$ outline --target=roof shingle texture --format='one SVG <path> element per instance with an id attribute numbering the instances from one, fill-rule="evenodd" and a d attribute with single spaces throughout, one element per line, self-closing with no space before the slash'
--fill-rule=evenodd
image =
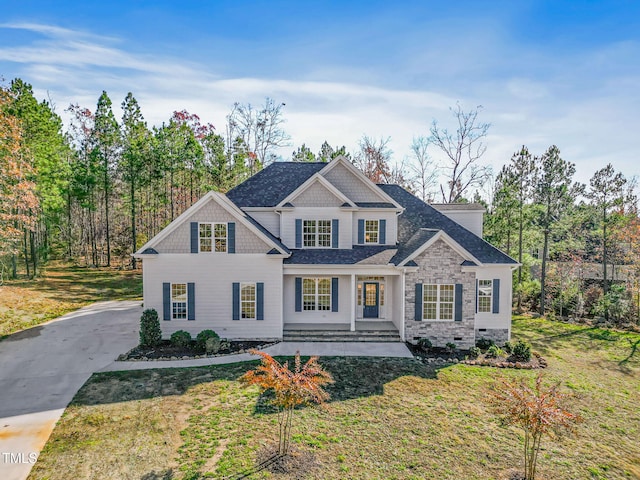
<path id="1" fill-rule="evenodd" d="M 379 185 L 379 187 L 406 209 L 398 218 L 398 234 L 399 250 L 392 260 L 396 265 L 406 258 L 414 251 L 413 245 L 417 245 L 422 238 L 412 238 L 423 228 L 425 241 L 432 236 L 428 231 L 435 230 L 442 230 L 478 260 L 484 264 L 518 264 L 515 260 L 449 218 L 432 207 L 397 185 Z"/>
<path id="2" fill-rule="evenodd" d="M 355 246 L 351 249 L 307 249 L 293 250 L 291 256 L 283 261 L 286 264 L 355 264 L 363 260 L 386 250 L 395 250 L 395 246 Z"/>
<path id="3" fill-rule="evenodd" d="M 229 199 L 239 207 L 273 207 L 277 205 L 295 190 L 310 177 L 328 165 L 322 162 L 274 162 L 241 184 L 235 187 L 226 194 Z"/>

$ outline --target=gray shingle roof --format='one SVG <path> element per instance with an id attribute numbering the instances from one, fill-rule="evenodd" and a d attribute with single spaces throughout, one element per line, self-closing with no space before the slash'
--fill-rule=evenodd
<path id="1" fill-rule="evenodd" d="M 413 238 L 423 228 L 425 232 L 433 230 L 442 230 L 478 260 L 484 264 L 518 264 L 515 260 L 510 257 L 424 202 L 397 185 L 378 185 L 406 210 L 398 217 L 398 235 L 399 251 L 391 261 L 396 264 L 407 258 L 415 249 L 410 251 L 410 247 L 417 245 L 421 237 Z M 427 237 L 428 233 L 419 233 Z"/>
<path id="2" fill-rule="evenodd" d="M 384 202 L 356 202 L 356 206 L 363 208 L 397 208 L 392 203 Z"/>
<path id="3" fill-rule="evenodd" d="M 355 264 L 367 258 L 386 250 L 395 250 L 395 246 L 355 246 L 351 249 L 307 249 L 293 250 L 291 256 L 283 261 L 286 264 Z"/>
<path id="4" fill-rule="evenodd" d="M 277 205 L 310 177 L 328 164 L 321 162 L 274 162 L 241 184 L 232 189 L 226 194 L 229 199 L 239 207 L 272 207 Z"/>

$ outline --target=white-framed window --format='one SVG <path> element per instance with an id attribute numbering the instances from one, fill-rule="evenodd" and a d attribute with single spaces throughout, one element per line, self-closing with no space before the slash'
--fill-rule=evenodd
<path id="1" fill-rule="evenodd" d="M 212 252 L 227 253 L 227 223 L 199 223 L 199 252 Z"/>
<path id="2" fill-rule="evenodd" d="M 303 278 L 302 290 L 303 311 L 313 311 L 315 310 L 326 311 L 331 310 L 331 278 Z"/>
<path id="3" fill-rule="evenodd" d="M 322 247 L 324 248 L 331 247 L 331 220 L 303 220 L 303 247 Z"/>
<path id="4" fill-rule="evenodd" d="M 479 313 L 492 313 L 493 287 L 493 280 L 478 280 L 478 288 L 477 309 Z"/>
<path id="5" fill-rule="evenodd" d="M 187 319 L 187 284 L 183 283 L 171 283 L 171 305 L 172 319 Z"/>
<path id="6" fill-rule="evenodd" d="M 256 283 L 241 283 L 240 288 L 240 303 L 241 319 L 256 319 Z"/>
<path id="7" fill-rule="evenodd" d="M 366 244 L 371 243 L 375 244 L 379 243 L 379 220 L 365 220 L 364 225 L 364 240 Z"/>
<path id="8" fill-rule="evenodd" d="M 439 320 L 446 321 L 454 319 L 454 310 L 455 288 L 454 284 L 423 284 L 423 320 Z"/>

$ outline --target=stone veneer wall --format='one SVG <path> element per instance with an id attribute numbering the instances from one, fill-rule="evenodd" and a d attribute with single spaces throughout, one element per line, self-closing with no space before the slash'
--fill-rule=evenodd
<path id="1" fill-rule="evenodd" d="M 414 260 L 419 266 L 418 271 L 407 273 L 405 277 L 406 284 L 405 307 L 405 338 L 412 343 L 416 343 L 418 338 L 426 337 L 430 339 L 434 346 L 444 347 L 448 342 L 454 343 L 458 348 L 469 348 L 475 345 L 475 275 L 470 272 L 462 272 L 461 264 L 464 259 L 443 241 L 439 240 Z M 463 310 L 462 321 L 415 321 L 415 283 L 432 284 L 455 284 L 459 283 L 463 285 Z"/>
<path id="2" fill-rule="evenodd" d="M 214 200 L 212 198 L 207 204 L 201 207 L 198 211 L 185 221 L 154 247 L 160 253 L 190 253 L 190 222 L 235 222 L 236 226 L 235 236 L 236 248 L 236 253 L 267 253 L 272 247 L 268 245 L 239 221 L 235 216 L 231 214 Z"/>
<path id="3" fill-rule="evenodd" d="M 509 329 L 491 329 L 482 329 L 485 331 L 480 331 L 480 329 L 476 329 L 475 336 L 476 334 L 476 341 L 482 338 L 492 340 L 496 344 L 500 346 L 505 345 L 503 344 L 509 340 Z"/>

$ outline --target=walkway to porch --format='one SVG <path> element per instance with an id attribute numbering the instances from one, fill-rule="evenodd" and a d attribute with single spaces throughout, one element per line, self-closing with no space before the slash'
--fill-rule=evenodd
<path id="1" fill-rule="evenodd" d="M 388 321 L 356 321 L 356 327 L 355 331 L 350 331 L 350 324 L 344 324 L 291 323 L 284 325 L 283 337 L 283 341 L 309 341 L 332 342 L 401 342 L 398 330 L 392 322 Z"/>

